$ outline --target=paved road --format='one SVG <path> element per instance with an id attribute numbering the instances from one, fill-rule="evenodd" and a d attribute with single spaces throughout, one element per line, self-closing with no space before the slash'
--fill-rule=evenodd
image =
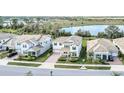
<path id="1" fill-rule="evenodd" d="M 27 72 L 28 73 L 30 71 L 31 71 L 33 75 L 38 76 L 49 76 L 51 75 L 50 71 L 54 72 L 51 74 L 54 76 L 110 76 L 112 75 L 112 71 L 99 71 L 95 70 L 97 71 L 87 70 L 73 70 L 59 69 L 54 69 L 40 68 L 32 68 L 22 67 L 8 66 L 4 66 L 0 65 L 0 76 L 25 76 Z M 124 72 L 121 72 L 121 75 L 124 75 Z"/>

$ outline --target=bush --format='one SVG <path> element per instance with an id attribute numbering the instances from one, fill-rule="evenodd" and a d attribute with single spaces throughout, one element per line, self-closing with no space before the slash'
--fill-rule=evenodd
<path id="1" fill-rule="evenodd" d="M 75 57 L 76 58 L 70 58 L 69 61 L 74 62 L 78 61 L 79 59 Z"/>
<path id="2" fill-rule="evenodd" d="M 32 61 L 36 59 L 36 57 L 32 56 L 19 56 L 19 58 L 17 59 L 21 60 Z"/>
<path id="3" fill-rule="evenodd" d="M 60 61 L 66 61 L 66 57 L 61 57 L 57 60 Z"/>

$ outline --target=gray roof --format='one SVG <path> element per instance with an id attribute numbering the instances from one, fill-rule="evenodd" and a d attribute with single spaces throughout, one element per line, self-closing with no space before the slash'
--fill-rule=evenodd
<path id="1" fill-rule="evenodd" d="M 118 52 L 118 49 L 116 47 L 110 40 L 101 38 L 102 39 L 91 40 L 87 42 L 87 52 Z"/>
<path id="2" fill-rule="evenodd" d="M 14 34 L 6 33 L 0 33 L 0 40 L 7 39 L 7 38 L 11 38 L 15 35 Z"/>
<path id="3" fill-rule="evenodd" d="M 67 44 L 73 44 L 80 45 L 82 41 L 82 37 L 78 36 L 70 36 L 68 37 L 60 37 L 54 40 L 54 42 L 67 43 L 65 44 L 69 43 Z"/>

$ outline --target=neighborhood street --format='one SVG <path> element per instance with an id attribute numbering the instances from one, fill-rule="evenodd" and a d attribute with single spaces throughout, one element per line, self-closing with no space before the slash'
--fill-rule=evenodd
<path id="1" fill-rule="evenodd" d="M 0 65 L 0 76 L 26 76 L 28 72 L 32 72 L 30 73 L 34 76 L 51 76 L 51 70 L 52 72 L 52 76 L 112 76 L 112 72 L 114 72 L 110 70 L 100 70 L 102 71 L 98 70 L 80 70 L 64 69 L 57 69 L 41 68 L 25 67 L 10 66 L 6 66 Z M 116 72 L 121 73 L 119 74 L 124 75 L 124 71 L 114 71 Z M 124 70 L 124 66 L 119 69 L 122 69 L 123 68 Z M 119 67 L 120 66 L 115 66 L 115 68 Z"/>

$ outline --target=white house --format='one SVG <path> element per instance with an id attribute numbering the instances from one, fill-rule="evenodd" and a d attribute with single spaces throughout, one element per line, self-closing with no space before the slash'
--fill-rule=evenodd
<path id="1" fill-rule="evenodd" d="M 82 37 L 76 36 L 72 36 L 68 37 L 60 37 L 54 40 L 52 44 L 53 46 L 53 52 L 55 53 L 59 53 L 63 56 L 70 57 L 79 57 L 82 46 Z"/>
<path id="2" fill-rule="evenodd" d="M 118 49 L 117 48 L 110 40 L 101 38 L 102 39 L 99 39 L 87 41 L 87 54 L 88 58 L 89 56 L 95 59 L 100 58 L 98 59 L 109 60 L 110 58 L 114 58 L 113 59 L 117 57 L 118 55 Z"/>
<path id="3" fill-rule="evenodd" d="M 7 42 L 8 42 L 15 36 L 13 34 L 5 33 L 0 33 L 0 50 L 7 50 L 8 46 L 7 47 Z"/>
<path id="4" fill-rule="evenodd" d="M 113 44 L 117 46 L 121 52 L 122 53 L 124 54 L 124 37 L 121 38 L 113 39 Z"/>
<path id="5" fill-rule="evenodd" d="M 22 36 L 18 36 L 17 40 L 14 42 L 16 42 L 15 45 L 15 49 L 18 53 L 18 54 L 23 56 L 28 55 L 34 56 L 38 57 L 39 56 L 45 52 L 49 49 L 50 49 L 52 44 L 51 37 L 50 35 L 20 35 Z"/>

